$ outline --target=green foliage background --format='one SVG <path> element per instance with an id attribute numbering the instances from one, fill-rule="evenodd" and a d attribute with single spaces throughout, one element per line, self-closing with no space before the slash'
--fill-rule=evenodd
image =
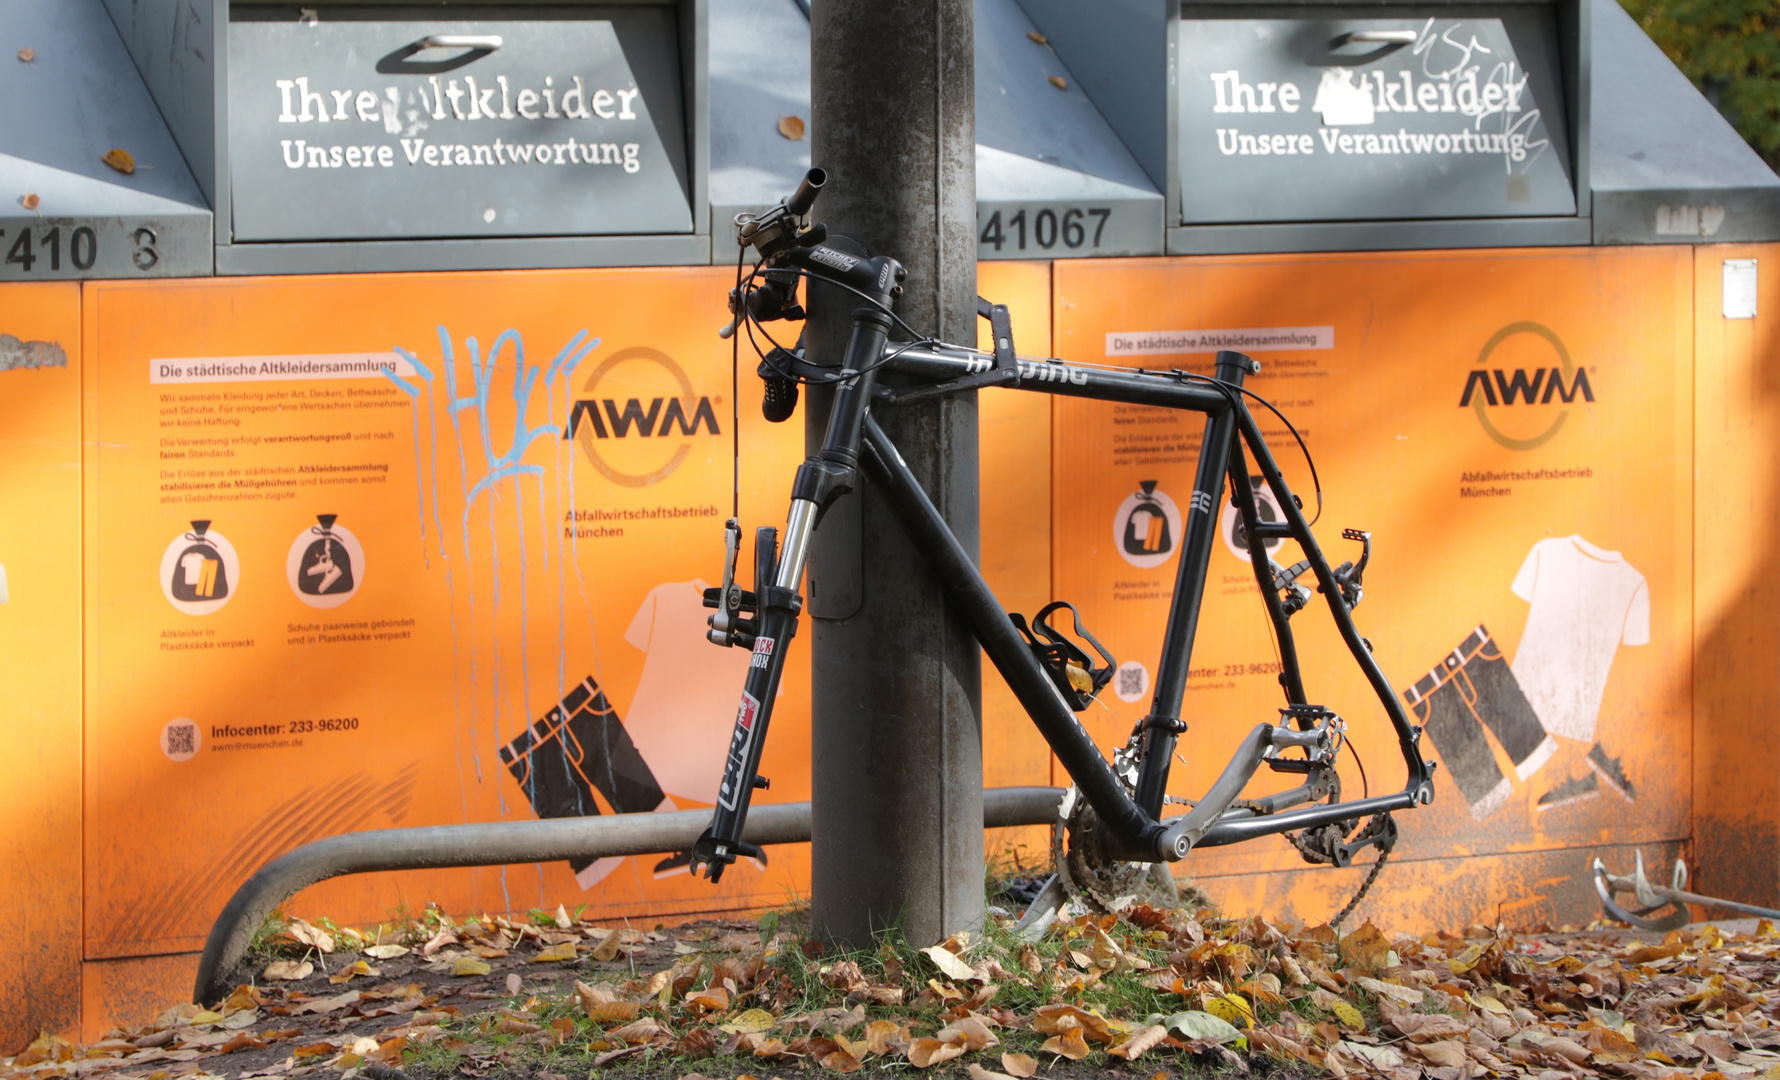
<path id="1" fill-rule="evenodd" d="M 1780 171 L 1780 0 L 1619 0 L 1622 5 L 1680 69 L 1711 99 L 1770 166 Z"/>

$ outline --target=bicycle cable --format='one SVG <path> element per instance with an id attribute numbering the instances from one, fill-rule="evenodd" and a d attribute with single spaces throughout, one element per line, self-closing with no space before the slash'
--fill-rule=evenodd
<path id="1" fill-rule="evenodd" d="M 775 350 L 787 351 L 748 310 L 746 301 L 752 283 L 762 272 L 763 263 L 757 264 L 753 272 L 743 279 L 740 272 L 741 259 L 738 258 L 738 291 L 742 292 L 741 302 L 742 320 L 756 354 L 778 377 L 803 385 L 831 385 L 881 367 L 909 350 L 924 346 L 945 346 L 944 342 L 919 333 L 888 306 L 869 294 L 845 283 L 814 275 L 802 269 L 790 268 L 799 278 L 823 282 L 836 286 L 865 300 L 882 311 L 914 339 L 881 356 L 875 361 L 855 371 L 820 379 L 797 375 L 786 370 L 773 360 L 771 354 L 761 348 L 754 336 L 756 329 Z"/>
<path id="2" fill-rule="evenodd" d="M 740 464 L 739 441 L 740 426 L 739 421 L 739 336 L 731 332 L 732 346 L 732 517 L 739 522 L 739 472 Z M 736 272 L 737 292 L 741 290 L 744 281 L 743 276 L 746 248 L 739 246 Z"/>

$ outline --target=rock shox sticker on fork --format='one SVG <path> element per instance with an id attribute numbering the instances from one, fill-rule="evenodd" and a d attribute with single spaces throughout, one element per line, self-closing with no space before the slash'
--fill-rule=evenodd
<path id="1" fill-rule="evenodd" d="M 750 745 L 753 738 L 753 726 L 759 711 L 760 701 L 745 691 L 741 695 L 734 734 L 718 799 L 719 805 L 732 812 L 736 809 L 738 792 L 737 787 L 742 784 L 741 774 L 745 769 Z"/>

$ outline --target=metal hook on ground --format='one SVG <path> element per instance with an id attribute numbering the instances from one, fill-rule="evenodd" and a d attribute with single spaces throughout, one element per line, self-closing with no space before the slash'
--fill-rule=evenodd
<path id="1" fill-rule="evenodd" d="M 1691 903 L 1757 917 L 1780 919 L 1780 910 L 1757 907 L 1686 891 L 1689 875 L 1685 861 L 1677 859 L 1668 887 L 1652 884 L 1646 877 L 1641 852 L 1635 852 L 1635 874 L 1629 878 L 1611 875 L 1598 857 L 1591 862 L 1594 882 L 1606 916 L 1644 930 L 1665 931 L 1681 928 L 1693 920 L 1687 906 Z M 1636 897 L 1639 907 L 1628 909 L 1616 903 L 1615 893 L 1629 893 Z M 1666 914 L 1656 914 L 1672 905 L 1674 909 Z"/>

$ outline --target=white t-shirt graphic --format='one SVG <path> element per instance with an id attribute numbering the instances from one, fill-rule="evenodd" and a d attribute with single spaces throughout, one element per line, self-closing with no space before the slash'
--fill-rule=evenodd
<path id="1" fill-rule="evenodd" d="M 1543 540 L 1534 545 L 1513 582 L 1512 591 L 1532 605 L 1512 669 L 1536 715 L 1551 734 L 1592 743 L 1605 685 L 1619 644 L 1638 646 L 1649 643 L 1649 590 L 1644 577 L 1617 552 L 1600 549 L 1577 535 Z"/>
<path id="2" fill-rule="evenodd" d="M 626 642 L 647 653 L 639 686 L 624 721 L 627 732 L 665 793 L 679 800 L 708 804 L 714 801 L 722 776 L 751 655 L 747 648 L 719 648 L 706 640 L 708 610 L 702 606 L 703 580 L 659 585 L 647 594 L 625 635 Z"/>

